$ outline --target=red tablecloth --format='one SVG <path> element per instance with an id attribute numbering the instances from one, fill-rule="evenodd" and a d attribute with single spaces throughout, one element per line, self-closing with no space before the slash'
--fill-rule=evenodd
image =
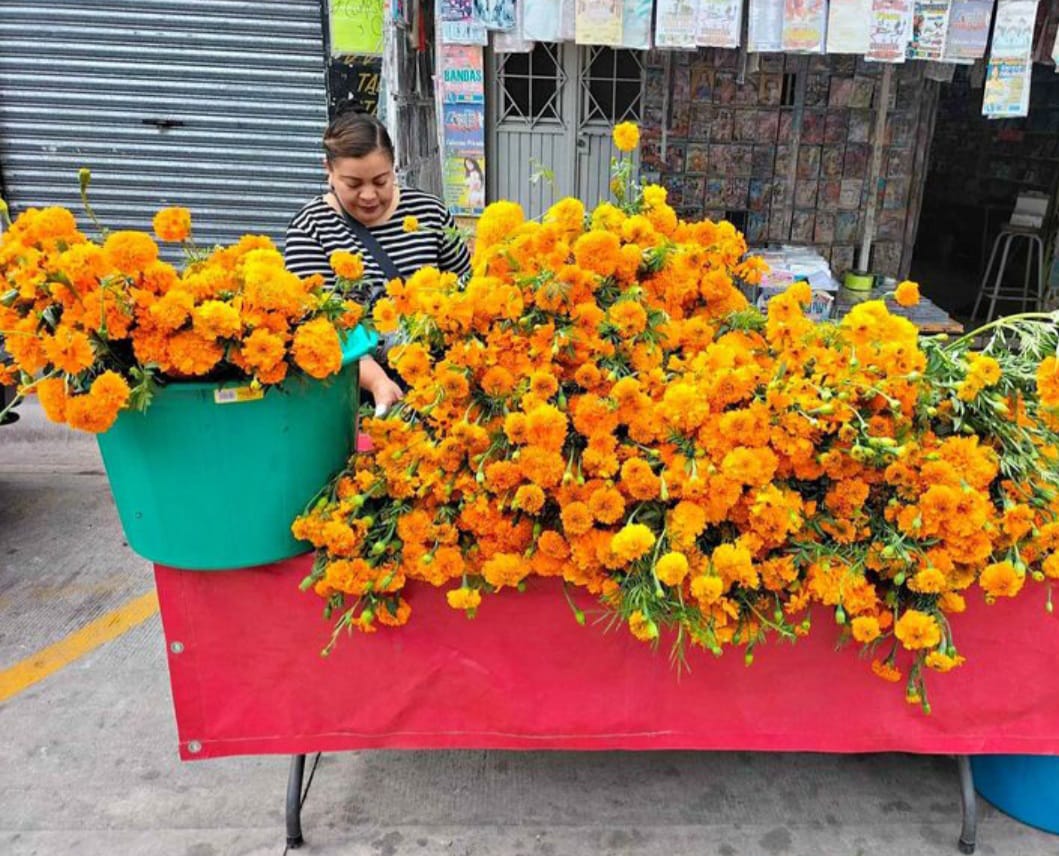
<path id="1" fill-rule="evenodd" d="M 311 564 L 308 555 L 263 568 L 221 572 L 192 572 L 156 567 L 156 580 L 166 638 L 181 757 L 188 760 L 241 754 L 296 753 L 372 748 L 633 749 L 768 750 L 781 751 L 1059 754 L 1059 620 L 1044 613 L 1041 589 L 988 608 L 972 595 L 968 612 L 953 619 L 954 631 L 968 664 L 948 675 L 930 675 L 929 686 L 934 712 L 929 716 L 904 701 L 902 687 L 879 680 L 853 647 L 836 653 L 837 628 L 820 614 L 811 635 L 794 646 L 774 642 L 757 650 L 755 663 L 747 668 L 735 649 L 718 659 L 697 649 L 688 653 L 692 671 L 679 677 L 668 662 L 666 646 L 654 652 L 621 629 L 607 634 L 601 625 L 577 625 L 555 581 L 535 581 L 526 592 L 486 597 L 474 621 L 447 607 L 440 592 L 421 585 L 409 588 L 414 617 L 407 627 L 342 637 L 329 658 L 319 656 L 331 633 L 316 596 L 296 589 Z"/>

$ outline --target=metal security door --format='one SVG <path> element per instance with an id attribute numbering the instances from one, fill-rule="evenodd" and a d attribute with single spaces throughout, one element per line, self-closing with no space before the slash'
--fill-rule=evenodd
<path id="1" fill-rule="evenodd" d="M 489 199 L 510 199 L 521 203 L 528 217 L 537 217 L 559 198 L 573 194 L 591 206 L 609 197 L 610 160 L 616 152 L 609 137 L 612 126 L 619 121 L 639 121 L 642 111 L 643 71 L 642 52 L 572 44 L 538 43 L 530 53 L 492 55 L 490 66 L 490 150 L 487 162 Z"/>
<path id="2" fill-rule="evenodd" d="M 0 0 L 0 161 L 7 199 L 17 213 L 31 206 L 66 205 L 76 212 L 84 225 L 78 193 L 78 168 L 87 166 L 93 173 L 91 196 L 97 214 L 108 228 L 149 228 L 152 211 L 170 204 L 192 209 L 195 237 L 200 246 L 232 241 L 245 232 L 265 234 L 280 242 L 290 217 L 322 186 L 323 172 L 320 139 L 327 117 L 320 0 L 46 0 Z"/>

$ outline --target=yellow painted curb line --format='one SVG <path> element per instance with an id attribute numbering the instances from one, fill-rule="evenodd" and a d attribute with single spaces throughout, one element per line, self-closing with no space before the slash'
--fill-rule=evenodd
<path id="1" fill-rule="evenodd" d="M 116 638 L 145 621 L 158 611 L 157 593 L 153 590 L 101 616 L 55 643 L 37 652 L 11 667 L 0 672 L 0 702 L 3 702 L 106 643 Z"/>

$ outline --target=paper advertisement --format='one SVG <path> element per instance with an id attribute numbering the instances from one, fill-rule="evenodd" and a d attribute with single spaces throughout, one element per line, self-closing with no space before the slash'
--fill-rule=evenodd
<path id="1" fill-rule="evenodd" d="M 1038 0 L 999 0 L 990 49 L 990 59 L 999 58 L 1010 58 L 1029 59 L 1032 52 L 1032 43 L 1037 11 Z"/>
<path id="2" fill-rule="evenodd" d="M 522 17 L 523 37 L 529 41 L 556 42 L 560 40 L 560 0 L 522 0 Z"/>
<path id="3" fill-rule="evenodd" d="M 444 162 L 443 186 L 446 205 L 457 215 L 480 216 L 485 204 L 484 105 L 467 103 L 450 103 L 443 106 L 443 150 Z"/>
<path id="4" fill-rule="evenodd" d="M 483 49 L 477 46 L 455 45 L 442 45 L 439 55 L 440 100 L 444 103 L 467 103 L 480 104 L 484 103 L 484 70 Z"/>
<path id="5" fill-rule="evenodd" d="M 620 46 L 627 49 L 640 50 L 647 50 L 651 48 L 651 28 L 653 8 L 653 0 L 624 0 L 622 24 L 623 33 Z"/>
<path id="6" fill-rule="evenodd" d="M 515 7 L 515 0 L 473 0 L 475 17 L 489 30 L 509 31 L 515 27 L 516 20 Z"/>
<path id="7" fill-rule="evenodd" d="M 698 11 L 696 22 L 696 43 L 700 46 L 730 48 L 738 47 L 740 43 L 742 16 L 742 0 L 699 0 Z"/>
<path id="8" fill-rule="evenodd" d="M 1059 32 L 1057 32 L 1056 38 L 1053 44 L 1051 55 L 1052 62 L 1056 65 L 1056 70 L 1059 74 Z"/>
<path id="9" fill-rule="evenodd" d="M 353 55 L 366 55 L 381 56 L 383 51 L 383 19 L 384 13 L 383 0 L 329 0 L 330 48 L 332 56 Z"/>
<path id="10" fill-rule="evenodd" d="M 950 8 L 950 0 L 915 0 L 914 6 L 912 39 L 907 52 L 908 59 L 915 59 L 939 61 L 944 56 Z"/>
<path id="11" fill-rule="evenodd" d="M 656 10 L 655 43 L 658 48 L 675 48 L 694 49 L 696 45 L 696 28 L 699 0 L 658 0 Z"/>
<path id="12" fill-rule="evenodd" d="M 805 53 L 820 53 L 824 51 L 827 20 L 827 10 L 825 0 L 785 0 L 783 14 L 782 50 L 787 51 Z"/>
<path id="13" fill-rule="evenodd" d="M 952 0 L 950 10 L 944 60 L 949 62 L 968 63 L 985 56 L 994 4 L 994 0 Z"/>
<path id="14" fill-rule="evenodd" d="M 576 0 L 575 13 L 575 40 L 577 44 L 616 46 L 620 45 L 623 35 L 623 0 Z"/>
<path id="15" fill-rule="evenodd" d="M 827 32 L 827 52 L 837 54 L 865 54 L 869 51 L 872 14 L 872 0 L 831 0 L 828 17 Z"/>
<path id="16" fill-rule="evenodd" d="M 873 0 L 872 7 L 869 49 L 865 56 L 868 61 L 895 63 L 902 63 L 906 60 L 907 49 L 912 37 L 913 11 L 912 0 Z"/>
<path id="17" fill-rule="evenodd" d="M 1024 60 L 990 60 L 986 77 L 982 113 L 989 118 L 1013 118 L 1027 115 L 1028 111 L 1032 64 L 1028 58 Z"/>
<path id="18" fill-rule="evenodd" d="M 782 52 L 784 0 L 749 0 L 748 19 L 748 51 L 753 53 L 764 52 Z"/>
<path id="19" fill-rule="evenodd" d="M 487 41 L 487 32 L 483 24 L 475 18 L 474 0 L 440 0 L 439 10 L 440 18 L 439 40 L 443 44 L 486 45 Z"/>
<path id="20" fill-rule="evenodd" d="M 533 50 L 534 41 L 526 38 L 524 31 L 524 15 L 525 3 L 516 1 L 515 11 L 516 15 L 516 27 L 508 32 L 498 31 L 493 34 L 493 50 L 498 53 L 527 53 Z"/>

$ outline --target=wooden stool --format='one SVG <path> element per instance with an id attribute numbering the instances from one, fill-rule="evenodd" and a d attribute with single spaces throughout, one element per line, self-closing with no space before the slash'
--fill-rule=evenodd
<path id="1" fill-rule="evenodd" d="M 994 242 L 971 317 L 972 321 L 976 317 L 983 298 L 989 298 L 990 302 L 985 322 L 993 321 L 997 300 L 1021 301 L 1023 311 L 1037 307 L 1043 303 L 1045 287 L 1044 266 L 1045 244 L 1041 229 L 1004 224 Z M 1013 242 L 1020 238 L 1026 239 L 1026 265 L 1022 287 L 1002 285 Z M 1036 275 L 1037 279 L 1035 291 L 1031 292 L 1030 286 L 1034 247 L 1037 251 Z M 1003 247 L 994 280 L 990 284 L 990 272 L 1003 243 Z"/>

